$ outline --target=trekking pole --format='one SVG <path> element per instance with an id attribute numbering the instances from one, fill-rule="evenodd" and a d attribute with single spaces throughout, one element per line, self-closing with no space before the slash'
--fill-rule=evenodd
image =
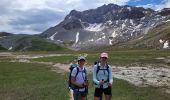
<path id="1" fill-rule="evenodd" d="M 100 85 L 100 90 L 102 93 L 103 88 L 103 85 Z M 103 92 L 101 95 L 99 100 L 103 100 L 102 99 Z M 104 79 L 101 80 L 104 81 Z"/>
<path id="2" fill-rule="evenodd" d="M 111 95 L 109 96 L 109 100 L 111 100 L 112 96 L 112 86 L 111 86 L 107 86 L 111 88 Z M 106 83 L 109 85 L 109 81 Z"/>
<path id="3" fill-rule="evenodd" d="M 77 91 L 75 100 L 79 100 L 79 92 L 77 90 L 76 93 Z"/>
<path id="4" fill-rule="evenodd" d="M 85 88 L 86 96 L 86 100 L 87 100 L 88 91 L 88 87 L 87 83 L 88 85 L 88 80 L 87 79 L 85 80 L 86 84 Z"/>
<path id="5" fill-rule="evenodd" d="M 111 90 L 111 94 L 109 99 L 111 100 L 112 96 L 112 86 L 110 86 Z"/>
<path id="6" fill-rule="evenodd" d="M 87 94 L 86 96 L 86 100 L 87 100 Z"/>

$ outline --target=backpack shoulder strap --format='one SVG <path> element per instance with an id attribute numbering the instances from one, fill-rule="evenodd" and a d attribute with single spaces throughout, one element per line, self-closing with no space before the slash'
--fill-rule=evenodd
<path id="1" fill-rule="evenodd" d="M 100 69 L 100 67 L 97 63 L 97 67 L 96 74 L 97 75 Z"/>
<path id="2" fill-rule="evenodd" d="M 109 65 L 107 64 L 106 66 L 108 67 L 106 69 L 108 73 L 108 80 L 108 82 L 110 78 L 109 77 L 110 76 Z"/>
<path id="3" fill-rule="evenodd" d="M 79 72 L 79 68 L 77 67 L 76 66 L 77 71 L 75 77 L 76 78 Z"/>
<path id="4" fill-rule="evenodd" d="M 84 72 L 87 76 L 87 71 L 85 67 L 84 70 Z"/>
<path id="5" fill-rule="evenodd" d="M 87 72 L 86 68 L 84 68 L 85 78 L 86 81 L 87 79 Z"/>
<path id="6" fill-rule="evenodd" d="M 107 63 L 106 66 L 107 70 L 109 70 L 109 65 Z"/>

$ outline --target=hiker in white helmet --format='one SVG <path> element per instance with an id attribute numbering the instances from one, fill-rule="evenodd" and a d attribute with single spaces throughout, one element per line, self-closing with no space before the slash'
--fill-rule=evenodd
<path id="1" fill-rule="evenodd" d="M 88 85 L 87 78 L 87 71 L 84 65 L 86 60 L 85 61 L 85 57 L 82 56 L 78 58 L 78 66 L 74 68 L 71 74 L 71 82 L 73 86 L 74 84 L 73 92 L 74 100 L 85 100 L 85 98 L 87 94 L 88 90 L 87 85 Z"/>
<path id="2" fill-rule="evenodd" d="M 111 100 L 112 93 L 111 92 L 113 80 L 112 74 L 112 70 L 111 66 L 107 64 L 108 56 L 108 54 L 106 53 L 102 53 L 101 52 L 99 61 L 95 66 L 94 64 L 93 71 L 93 81 L 95 85 L 95 87 L 94 100 L 101 100 L 103 94 L 103 92 L 105 96 L 105 100 Z"/>

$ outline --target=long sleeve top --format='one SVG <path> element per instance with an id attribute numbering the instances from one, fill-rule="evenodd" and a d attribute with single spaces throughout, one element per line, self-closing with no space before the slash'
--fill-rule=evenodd
<path id="1" fill-rule="evenodd" d="M 110 65 L 108 65 L 109 69 L 108 67 L 109 73 L 108 73 L 107 69 L 107 65 L 103 66 L 102 67 L 100 63 L 96 65 L 94 65 L 93 70 L 93 81 L 96 85 L 95 86 L 96 88 L 100 88 L 99 80 L 100 81 L 101 80 L 108 81 L 109 79 L 109 83 L 112 84 L 113 83 L 112 70 L 112 69 Z M 106 82 L 103 84 L 103 88 L 107 88 L 108 86 L 108 82 Z M 99 70 L 97 74 L 97 69 L 98 65 L 100 70 Z"/>

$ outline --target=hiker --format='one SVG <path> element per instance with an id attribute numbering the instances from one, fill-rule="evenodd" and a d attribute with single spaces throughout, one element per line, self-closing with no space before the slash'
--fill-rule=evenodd
<path id="1" fill-rule="evenodd" d="M 88 88 L 87 76 L 87 72 L 85 66 L 84 67 L 85 61 L 85 57 L 82 56 L 78 58 L 78 66 L 74 68 L 71 74 L 71 84 L 74 85 L 73 92 L 73 94 L 74 100 L 85 100 L 86 96 L 87 96 Z"/>
<path id="2" fill-rule="evenodd" d="M 93 81 L 95 85 L 95 87 L 94 100 L 101 100 L 103 94 L 103 92 L 105 96 L 105 100 L 111 100 L 112 93 L 111 92 L 112 85 L 113 81 L 112 74 L 112 70 L 111 66 L 107 64 L 108 56 L 108 54 L 106 53 L 101 53 L 100 56 L 100 60 L 95 66 L 94 64 L 93 71 Z"/>

